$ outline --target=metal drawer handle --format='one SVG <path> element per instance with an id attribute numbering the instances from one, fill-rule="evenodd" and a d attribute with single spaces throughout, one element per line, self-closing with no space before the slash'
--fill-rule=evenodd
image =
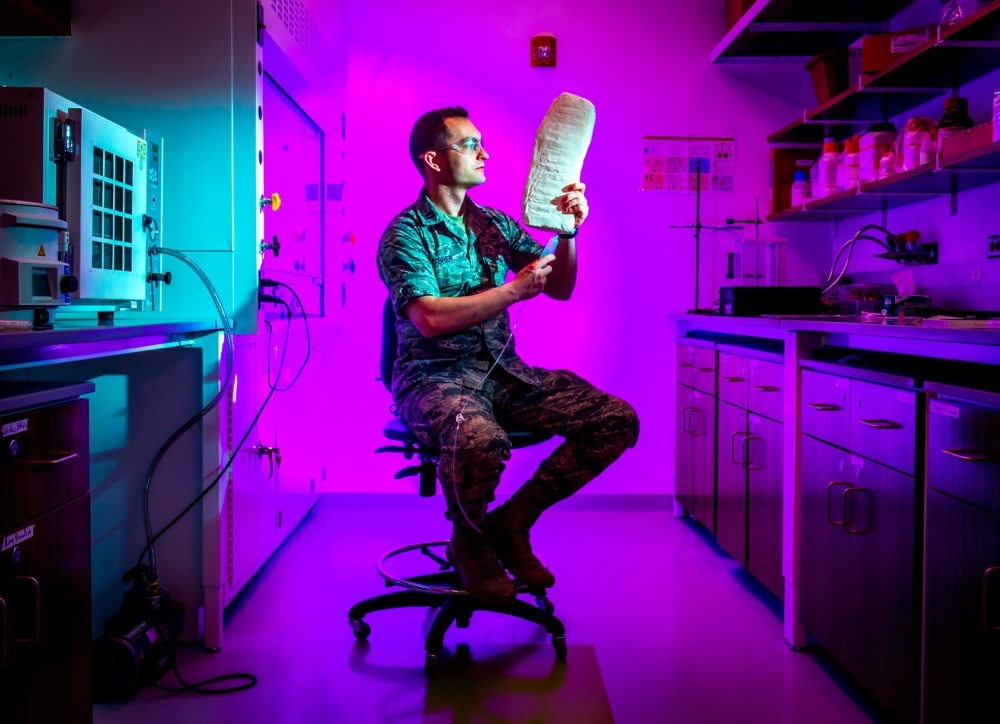
<path id="1" fill-rule="evenodd" d="M 880 419 L 859 419 L 859 422 L 874 429 L 902 429 L 904 426 L 890 420 Z"/>
<path id="2" fill-rule="evenodd" d="M 754 385 L 754 388 L 762 392 L 779 392 L 780 388 L 775 386 L 767 385 Z"/>
<path id="3" fill-rule="evenodd" d="M 1000 625 L 990 625 L 988 621 L 988 584 L 991 574 L 1000 570 L 1000 566 L 994 566 L 986 569 L 983 579 L 982 614 L 982 625 L 985 630 L 990 631 L 1000 631 Z"/>
<path id="4" fill-rule="evenodd" d="M 684 407 L 682 413 L 682 432 L 686 433 L 690 433 L 689 424 L 689 412 L 697 408 L 691 407 Z"/>
<path id="5" fill-rule="evenodd" d="M 833 521 L 831 512 L 832 506 L 832 498 L 831 500 L 832 489 L 837 486 L 850 486 L 850 482 L 837 481 L 828 483 L 827 494 L 827 519 L 829 524 L 833 526 L 843 526 L 843 520 L 839 521 Z"/>
<path id="6" fill-rule="evenodd" d="M 709 372 L 713 372 L 716 370 L 712 367 L 695 367 L 695 371 L 698 372 L 705 373 Z"/>
<path id="7" fill-rule="evenodd" d="M 691 436 L 700 436 L 704 433 L 700 431 L 695 431 L 694 424 L 693 415 L 695 412 L 703 414 L 704 411 L 699 408 L 695 407 L 691 409 L 691 414 L 689 418 L 689 429 L 688 431 Z"/>
<path id="8" fill-rule="evenodd" d="M 866 489 L 855 487 L 849 487 L 844 492 L 842 498 L 843 508 L 842 512 L 843 522 L 843 530 L 849 534 L 862 534 L 870 532 L 859 529 L 852 529 L 848 527 L 847 518 L 847 511 L 848 495 L 853 492 L 855 493 L 862 492 L 871 492 Z"/>
<path id="9" fill-rule="evenodd" d="M 825 403 L 807 403 L 807 405 L 818 411 L 837 411 L 841 409 L 839 406 L 833 404 Z"/>
<path id="10" fill-rule="evenodd" d="M 736 436 L 741 435 L 747 436 L 747 433 L 737 431 L 732 434 L 731 441 L 731 462 L 736 465 L 744 466 L 744 461 L 737 461 L 735 458 L 735 440 Z"/>
<path id="11" fill-rule="evenodd" d="M 73 459 L 79 456 L 77 452 L 54 452 L 48 454 L 55 457 L 44 459 L 27 459 L 19 460 L 20 464 L 43 465 L 56 465 Z"/>
<path id="12" fill-rule="evenodd" d="M 6 602 L 0 597 L 0 616 L 2 616 L 2 644 L 0 644 L 0 669 L 5 667 L 7 659 L 7 624 L 8 618 Z"/>
<path id="13" fill-rule="evenodd" d="M 983 462 L 994 461 L 998 459 L 994 456 L 973 450 L 957 449 L 942 449 L 941 452 L 946 455 L 967 462 Z"/>
<path id="14" fill-rule="evenodd" d="M 745 378 L 737 376 L 725 376 L 723 379 L 728 382 L 734 383 L 741 382 L 746 382 Z"/>
<path id="15" fill-rule="evenodd" d="M 678 368 L 679 367 L 693 367 L 693 363 L 687 362 L 683 362 L 681 363 L 677 363 Z"/>
<path id="16" fill-rule="evenodd" d="M 743 441 L 743 455 L 744 459 L 743 464 L 743 468 L 748 471 L 754 470 L 756 468 L 751 467 L 750 454 L 750 440 L 761 439 L 752 435 L 748 435 Z"/>

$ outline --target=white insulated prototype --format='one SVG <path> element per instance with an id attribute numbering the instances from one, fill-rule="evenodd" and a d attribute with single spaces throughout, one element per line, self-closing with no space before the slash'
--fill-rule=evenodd
<path id="1" fill-rule="evenodd" d="M 530 227 L 554 231 L 571 231 L 575 226 L 574 215 L 562 213 L 552 202 L 562 195 L 565 187 L 580 180 L 583 162 L 592 138 L 595 121 L 595 105 L 588 100 L 569 93 L 563 93 L 554 100 L 543 119 L 536 135 L 528 177 L 525 185 L 522 208 L 524 223 Z"/>

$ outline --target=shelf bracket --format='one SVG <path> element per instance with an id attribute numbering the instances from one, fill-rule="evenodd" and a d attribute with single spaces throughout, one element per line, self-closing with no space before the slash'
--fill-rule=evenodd
<path id="1" fill-rule="evenodd" d="M 948 216 L 954 216 L 957 214 L 958 194 L 958 179 L 957 174 L 950 174 L 949 182 L 950 180 L 948 198 Z"/>

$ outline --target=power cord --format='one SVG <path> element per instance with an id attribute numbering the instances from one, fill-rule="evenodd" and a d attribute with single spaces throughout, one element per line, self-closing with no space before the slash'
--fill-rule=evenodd
<path id="1" fill-rule="evenodd" d="M 163 254 L 177 258 L 191 268 L 207 288 L 224 327 L 227 347 L 227 374 L 225 382 L 213 399 L 172 434 L 154 456 L 146 475 L 143 492 L 143 520 L 149 555 L 149 571 L 151 579 L 156 580 L 156 560 L 149 506 L 150 489 L 155 471 L 166 453 L 186 431 L 205 417 L 220 401 L 230 388 L 234 379 L 235 363 L 234 352 L 235 344 L 232 330 L 222 302 L 214 286 L 200 267 L 185 254 L 169 248 L 151 246 L 148 251 L 153 256 Z M 122 578 L 126 581 L 132 581 L 138 573 L 142 558 L 140 557 L 139 565 L 127 572 Z"/>
<path id="2" fill-rule="evenodd" d="M 524 307 L 525 302 L 521 302 L 517 315 L 505 344 L 485 375 L 475 389 L 467 396 L 463 396 L 463 405 L 455 419 L 456 423 L 452 451 L 452 483 L 456 501 L 465 519 L 472 528 L 481 534 L 486 533 L 473 523 L 465 510 L 458 493 L 456 472 L 457 462 L 457 453 L 458 437 L 461 424 L 465 419 L 463 414 L 469 401 L 483 386 L 510 344 Z"/>
<path id="3" fill-rule="evenodd" d="M 154 535 L 148 536 L 147 544 L 139 556 L 137 566 L 131 571 L 139 571 L 148 551 L 151 555 L 151 563 L 155 560 L 152 554 L 155 542 L 196 506 L 219 482 L 227 472 L 257 423 L 270 400 L 279 387 L 271 383 L 269 370 L 268 381 L 269 391 L 243 436 L 233 450 L 229 458 L 215 479 L 175 517 Z M 188 683 L 181 675 L 174 655 L 172 670 L 182 687 L 167 687 L 157 684 L 152 686 L 173 695 L 188 692 L 203 694 L 225 694 L 246 690 L 256 685 L 258 677 L 249 673 L 237 673 L 221 675 L 200 682 Z M 227 332 L 227 340 L 229 347 L 230 375 L 220 394 L 194 420 L 201 419 L 230 387 L 232 372 L 234 368 L 232 352 L 234 345 L 228 321 L 223 311 L 221 316 Z M 223 309 L 214 288 L 195 263 L 178 253 L 160 248 L 162 252 L 181 258 L 192 266 L 206 284 L 217 303 L 217 309 Z M 284 364 L 292 313 L 289 308 L 289 316 L 282 353 L 279 361 L 277 376 L 279 380 Z M 246 679 L 245 683 L 236 686 L 214 689 L 203 688 L 208 685 L 234 679 Z M 308 353 L 291 383 L 282 389 L 287 390 L 296 382 L 307 364 L 309 357 Z M 301 308 L 308 338 L 308 325 L 304 309 L 295 291 L 288 286 Z M 190 427 L 193 422 L 189 421 L 172 439 Z M 271 344 L 271 328 L 268 324 L 268 349 Z M 277 302 L 283 304 L 288 310 L 288 305 L 282 300 L 275 298 Z M 161 453 L 173 443 L 168 440 Z M 148 531 L 148 505 L 146 509 L 146 522 Z M 163 636 L 163 632 L 156 626 L 158 633 Z M 148 496 L 148 480 L 145 494 Z M 154 463 L 149 474 L 151 479 Z M 159 454 L 156 463 L 163 457 Z"/>

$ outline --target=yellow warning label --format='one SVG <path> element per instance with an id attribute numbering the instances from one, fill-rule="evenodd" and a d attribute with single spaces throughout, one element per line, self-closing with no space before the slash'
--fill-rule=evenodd
<path id="1" fill-rule="evenodd" d="M 45 257 L 46 255 L 44 248 L 44 246 L 40 246 L 38 254 L 39 257 Z"/>

